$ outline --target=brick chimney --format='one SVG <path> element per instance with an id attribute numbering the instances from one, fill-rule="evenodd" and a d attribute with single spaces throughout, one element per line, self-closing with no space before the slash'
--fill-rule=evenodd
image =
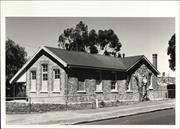
<path id="1" fill-rule="evenodd" d="M 157 56 L 159 55 L 155 54 L 152 54 L 153 64 L 157 70 Z"/>

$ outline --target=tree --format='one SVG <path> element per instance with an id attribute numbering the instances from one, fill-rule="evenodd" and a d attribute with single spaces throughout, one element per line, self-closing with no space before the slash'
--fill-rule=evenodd
<path id="1" fill-rule="evenodd" d="M 119 41 L 118 37 L 117 36 L 112 29 L 108 29 L 110 30 L 99 30 L 98 33 L 98 37 L 97 42 L 98 48 L 97 46 L 99 54 L 107 55 L 109 56 L 120 57 L 120 49 L 122 46 L 122 45 Z"/>
<path id="2" fill-rule="evenodd" d="M 120 57 L 120 49 L 122 45 L 121 44 L 117 36 L 112 29 L 106 30 L 99 30 L 98 33 L 93 29 L 89 31 L 88 32 L 88 27 L 89 26 L 85 25 L 81 20 L 76 26 L 75 28 L 69 28 L 65 29 L 63 33 L 59 36 L 58 45 L 60 48 L 68 50 L 80 51 L 89 53 L 94 54 L 99 54 L 111 56 Z"/>
<path id="3" fill-rule="evenodd" d="M 88 40 L 88 29 L 87 25 L 86 25 L 81 21 L 76 25 L 75 29 L 73 28 L 68 28 L 64 30 L 64 34 L 63 32 L 59 37 L 58 43 L 59 42 L 58 46 L 63 49 L 77 51 L 81 51 L 85 52 L 85 46 L 87 46 Z"/>
<path id="4" fill-rule="evenodd" d="M 22 47 L 21 47 L 12 40 L 11 39 L 7 39 L 6 42 L 6 96 L 12 97 L 12 85 L 9 84 L 9 80 L 13 77 L 26 61 L 26 58 L 27 54 L 24 48 Z"/>
<path id="5" fill-rule="evenodd" d="M 170 57 L 169 62 L 169 68 L 174 71 L 175 71 L 175 67 L 176 63 L 175 59 L 175 55 L 176 51 L 175 53 L 176 48 L 175 41 L 175 33 L 171 38 L 168 43 L 169 45 L 167 51 L 167 55 L 171 56 Z"/>

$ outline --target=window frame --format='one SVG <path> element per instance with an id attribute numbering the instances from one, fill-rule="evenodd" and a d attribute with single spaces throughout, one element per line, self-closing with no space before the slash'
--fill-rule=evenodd
<path id="1" fill-rule="evenodd" d="M 33 68 L 34 69 L 30 70 L 30 92 L 37 92 L 37 70 Z M 35 81 L 35 85 L 34 90 L 32 87 L 32 81 Z M 35 73 L 35 75 L 32 74 Z M 32 77 L 35 76 L 35 78 Z"/>
<path id="2" fill-rule="evenodd" d="M 42 74 L 42 81 L 48 81 L 48 64 L 47 63 L 43 63 L 41 64 Z M 46 79 L 44 79 L 44 75 L 46 75 Z M 46 68 L 43 67 L 46 66 Z"/>
<path id="3" fill-rule="evenodd" d="M 132 93 L 133 92 L 132 89 L 132 79 L 134 78 L 135 80 L 134 75 L 135 74 L 130 74 L 132 75 L 127 75 L 127 79 L 126 82 L 127 80 L 126 85 L 126 93 Z"/>
<path id="4" fill-rule="evenodd" d="M 54 70 L 53 68 L 54 75 L 53 73 L 54 79 L 60 79 L 60 69 L 56 68 Z M 59 71 L 58 72 L 58 73 L 55 72 Z"/>
<path id="5" fill-rule="evenodd" d="M 149 90 L 153 90 L 153 74 L 151 73 L 149 73 L 149 75 L 148 82 L 149 80 L 148 88 Z"/>
<path id="6" fill-rule="evenodd" d="M 48 72 L 48 64 L 47 63 L 44 63 L 40 65 L 42 66 L 42 72 Z M 45 66 L 46 66 L 46 67 Z M 44 68 L 45 67 L 45 68 Z"/>
<path id="7" fill-rule="evenodd" d="M 48 74 L 47 73 L 43 73 L 42 76 L 42 80 L 44 81 L 48 81 Z M 45 77 L 45 75 L 46 75 L 46 76 Z"/>
<path id="8" fill-rule="evenodd" d="M 83 78 L 77 78 L 77 93 L 86 93 L 85 81 L 87 81 Z M 80 89 L 79 85 L 80 87 L 79 82 L 82 82 L 83 84 L 83 89 Z M 83 79 L 83 81 L 80 81 L 80 79 Z"/>
<path id="9" fill-rule="evenodd" d="M 96 93 L 103 93 L 103 85 L 102 85 L 102 71 L 97 71 L 95 72 L 95 75 L 97 77 L 96 75 L 98 75 L 99 76 L 99 80 L 97 78 L 94 79 L 96 80 L 96 87 L 95 87 L 96 89 L 95 90 Z M 99 86 L 101 87 L 101 89 L 97 88 Z M 98 84 L 98 81 L 99 81 L 99 84 Z M 98 73 L 98 74 L 97 74 Z"/>
<path id="10" fill-rule="evenodd" d="M 48 89 L 49 85 L 48 87 L 49 81 L 49 69 L 48 62 L 45 62 L 43 61 L 40 66 L 41 66 L 41 85 L 40 92 L 48 92 L 48 91 L 49 87 Z M 46 88 L 43 88 L 43 84 L 42 86 L 44 80 L 44 82 L 47 81 L 47 85 Z M 43 67 L 46 66 L 46 68 Z M 46 77 L 45 78 L 45 76 L 46 76 Z"/>
<path id="11" fill-rule="evenodd" d="M 117 85 L 117 72 L 113 72 L 115 71 L 111 72 L 111 76 L 114 75 L 114 80 L 111 79 L 111 92 L 118 92 Z M 112 83 L 115 83 L 114 86 L 113 90 L 112 88 Z"/>
<path id="12" fill-rule="evenodd" d="M 131 76 L 129 75 L 127 75 L 127 79 L 126 82 L 127 80 L 126 87 L 126 92 L 130 92 L 131 90 Z"/>
<path id="13" fill-rule="evenodd" d="M 36 70 L 31 70 L 31 80 L 36 80 L 37 79 L 37 75 Z"/>
<path id="14" fill-rule="evenodd" d="M 60 93 L 61 80 L 59 79 L 61 78 L 60 75 L 60 68 L 55 67 L 54 69 L 53 67 L 53 75 L 52 88 L 51 89 L 53 93 Z M 59 85 L 58 89 L 57 86 L 56 89 L 54 85 L 55 81 L 59 81 Z M 56 72 L 58 69 L 59 73 L 57 74 L 59 74 L 59 78 L 56 78 Z"/>

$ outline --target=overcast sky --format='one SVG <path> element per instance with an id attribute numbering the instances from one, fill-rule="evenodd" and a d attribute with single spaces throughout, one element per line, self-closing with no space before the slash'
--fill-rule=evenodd
<path id="1" fill-rule="evenodd" d="M 119 38 L 119 39 L 122 44 L 121 52 L 127 56 L 140 55 L 145 55 L 152 63 L 152 54 L 157 52 L 158 56 L 158 69 L 161 73 L 165 72 L 171 76 L 176 76 L 169 68 L 167 52 L 168 42 L 171 37 L 175 32 L 175 19 L 173 18 L 114 18 L 66 18 L 60 17 L 56 18 L 52 17 L 47 18 L 39 17 L 33 18 L 35 17 L 7 17 L 6 20 L 6 37 L 12 39 L 21 46 L 23 46 L 27 52 L 29 57 L 30 57 L 37 51 L 40 46 L 44 45 L 48 46 L 57 47 L 57 43 L 58 37 L 63 31 L 65 29 L 69 27 L 74 27 L 79 21 L 83 21 L 87 25 L 89 30 L 94 29 L 97 31 L 100 29 L 113 29 Z"/>

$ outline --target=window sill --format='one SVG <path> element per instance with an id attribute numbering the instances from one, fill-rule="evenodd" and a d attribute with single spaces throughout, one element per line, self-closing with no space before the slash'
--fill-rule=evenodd
<path id="1" fill-rule="evenodd" d="M 103 91 L 102 91 L 98 90 L 100 91 L 95 91 L 95 93 L 103 93 Z"/>
<path id="2" fill-rule="evenodd" d="M 83 90 L 81 91 L 77 91 L 77 93 L 85 93 L 87 92 Z"/>
<path id="3" fill-rule="evenodd" d="M 36 93 L 38 91 L 29 91 L 32 93 Z"/>
<path id="4" fill-rule="evenodd" d="M 147 89 L 152 90 L 153 90 L 153 87 L 150 87 Z"/>
<path id="5" fill-rule="evenodd" d="M 40 91 L 40 93 L 47 93 L 49 91 Z"/>
<path id="6" fill-rule="evenodd" d="M 131 90 L 126 90 L 126 93 L 133 93 L 133 91 Z"/>
<path id="7" fill-rule="evenodd" d="M 111 93 L 118 93 L 118 90 L 111 90 Z"/>
<path id="8" fill-rule="evenodd" d="M 51 91 L 54 93 L 60 93 L 60 91 Z"/>

